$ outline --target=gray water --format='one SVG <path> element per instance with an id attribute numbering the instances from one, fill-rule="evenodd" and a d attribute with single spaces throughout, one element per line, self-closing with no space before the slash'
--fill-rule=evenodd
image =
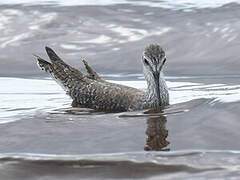
<path id="1" fill-rule="evenodd" d="M 0 179 L 32 179 L 50 180 L 61 179 L 204 179 L 239 179 L 240 147 L 239 139 L 240 135 L 239 115 L 240 88 L 239 59 L 238 54 L 240 46 L 239 31 L 240 6 L 237 1 L 219 1 L 211 2 L 200 0 L 190 1 L 185 0 L 177 1 L 160 1 L 89 1 L 85 2 L 65 1 L 20 1 L 1 1 L 0 6 L 0 107 Z M 165 73 L 170 95 L 170 106 L 158 111 L 147 110 L 143 111 L 116 113 L 103 113 L 88 109 L 71 107 L 71 100 L 57 84 L 38 69 L 32 54 L 37 54 L 47 59 L 43 46 L 49 45 L 68 63 L 84 71 L 80 59 L 86 59 L 106 80 L 142 89 L 147 88 L 142 74 L 140 59 L 142 51 L 148 43 L 160 43 L 166 51 L 167 61 Z"/>

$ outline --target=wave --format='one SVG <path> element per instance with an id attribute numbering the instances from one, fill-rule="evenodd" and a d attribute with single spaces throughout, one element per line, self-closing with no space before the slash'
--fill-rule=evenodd
<path id="1" fill-rule="evenodd" d="M 0 40 L 0 57 L 1 61 L 0 72 L 0 76 L 20 76 L 24 77 L 43 76 L 37 67 L 32 54 L 37 54 L 45 57 L 44 46 L 48 45 L 53 48 L 73 66 L 80 66 L 80 59 L 85 58 L 94 68 L 98 72 L 102 74 L 125 73 L 137 73 L 141 72 L 141 67 L 140 58 L 143 50 L 148 43 L 159 43 L 165 48 L 168 59 L 166 64 L 168 74 L 181 75 L 187 76 L 192 74 L 199 75 L 205 75 L 226 74 L 230 75 L 239 74 L 238 46 L 239 38 L 239 20 L 236 14 L 239 10 L 240 4 L 228 4 L 221 7 L 211 9 L 207 8 L 200 9 L 188 8 L 184 11 L 171 9 L 162 8 L 159 4 L 170 4 L 175 2 L 176 7 L 183 7 L 178 4 L 181 3 L 192 6 L 196 1 L 192 3 L 186 3 L 187 1 L 170 1 L 147 2 L 160 7 L 143 6 L 141 3 L 148 3 L 145 1 L 127 1 L 127 4 L 106 6 L 97 5 L 95 6 L 77 6 L 37 5 L 25 6 L 24 1 L 19 5 L 0 5 L 0 29 L 2 33 Z M 218 1 L 217 5 L 225 4 Z M 208 4 L 215 4 L 211 2 Z"/>
<path id="2" fill-rule="evenodd" d="M 0 94 L 1 100 L 0 104 L 1 106 L 1 119 L 0 124 L 15 121 L 25 116 L 34 115 L 38 111 L 49 111 L 52 113 L 65 113 L 63 108 L 70 108 L 71 100 L 57 84 L 51 80 L 28 79 L 14 78 L 0 78 L 0 81 L 2 86 Z M 194 101 L 196 104 L 203 99 L 209 99 L 208 105 L 209 104 L 213 105 L 219 103 L 232 103 L 240 101 L 239 91 L 240 87 L 239 85 L 230 85 L 223 83 L 206 83 L 190 82 L 191 78 L 176 80 L 179 78 L 172 76 L 167 78 L 167 84 L 169 88 L 171 105 L 177 105 L 181 103 L 189 104 L 190 101 Z M 112 82 L 129 86 L 141 89 L 146 89 L 146 82 L 142 80 L 121 80 L 121 78 L 129 78 L 129 76 L 119 76 L 118 80 L 108 80 Z M 69 109 L 77 114 L 86 114 L 84 109 L 79 110 Z M 187 111 L 195 106 L 190 103 L 189 108 L 181 108 L 180 111 L 183 112 Z M 236 79 L 239 77 L 235 77 L 231 79 Z M 225 79 L 220 77 L 219 79 Z"/>
<path id="3" fill-rule="evenodd" d="M 220 7 L 229 3 L 239 3 L 239 1 L 237 0 L 227 0 L 229 1 L 223 0 L 212 1 L 204 0 L 181 0 L 177 1 L 173 0 L 161 1 L 149 1 L 143 0 L 139 1 L 125 0 L 101 0 L 101 3 L 97 0 L 90 0 L 92 1 L 86 0 L 80 0 L 82 1 L 74 0 L 67 1 L 61 0 L 55 0 L 51 1 L 47 0 L 21 0 L 19 3 L 19 0 L 13 0 L 9 1 L 5 0 L 0 1 L 0 5 L 3 4 L 14 4 L 35 5 L 40 5 L 38 4 L 45 5 L 51 5 L 72 6 L 77 6 L 75 5 L 82 6 L 90 5 L 95 6 L 101 6 L 121 4 L 126 4 L 142 6 L 159 7 L 164 8 L 175 9 L 179 9 L 200 8 L 213 8 Z"/>
<path id="4" fill-rule="evenodd" d="M 15 177 L 20 175 L 26 173 L 26 177 L 37 178 L 35 177 L 45 176 L 59 178 L 88 178 L 92 179 L 97 178 L 119 178 L 117 179 L 126 178 L 147 178 L 163 176 L 167 179 L 179 176 L 179 178 L 200 177 L 215 175 L 217 177 L 216 173 L 221 174 L 225 174 L 236 172 L 238 171 L 240 151 L 222 151 L 218 150 L 214 151 L 202 150 L 190 150 L 188 151 L 155 152 L 142 152 L 120 153 L 105 154 L 83 155 L 70 155 L 36 154 L 26 154 L 22 153 L 10 154 L 0 154 L 0 160 L 1 168 L 0 175 L 3 175 L 4 171 L 13 173 L 10 176 Z"/>

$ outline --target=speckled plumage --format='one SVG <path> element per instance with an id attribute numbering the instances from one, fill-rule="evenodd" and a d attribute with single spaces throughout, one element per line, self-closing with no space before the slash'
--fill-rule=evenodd
<path id="1" fill-rule="evenodd" d="M 103 111 L 112 112 L 116 112 L 136 110 L 151 108 L 155 108 L 161 106 L 167 105 L 169 101 L 168 98 L 168 93 L 165 81 L 160 74 L 161 68 L 159 71 L 159 79 L 157 84 L 152 80 L 155 76 L 151 76 L 151 72 L 147 72 L 147 67 L 145 67 L 144 72 L 147 81 L 153 81 L 148 83 L 148 91 L 144 91 L 134 88 L 118 84 L 108 82 L 103 79 L 88 65 L 86 61 L 83 61 L 89 75 L 85 75 L 78 70 L 72 67 L 67 64 L 60 58 L 56 54 L 50 47 L 46 47 L 47 54 L 51 60 L 51 63 L 46 61 L 41 58 L 37 56 L 38 62 L 39 67 L 47 72 L 64 88 L 67 93 L 73 100 L 72 106 L 76 106 L 95 109 Z M 144 61 L 147 56 L 149 61 L 151 55 L 154 57 L 152 63 L 157 64 L 161 63 L 161 59 L 158 59 L 158 63 L 155 62 L 157 57 L 160 58 L 164 52 L 158 45 L 149 45 L 145 50 L 143 55 L 143 66 L 147 66 Z M 159 91 L 152 88 L 158 88 L 161 93 L 159 97 Z M 157 100 L 156 98 L 162 98 L 161 100 Z M 148 65 L 150 66 L 150 61 Z"/>

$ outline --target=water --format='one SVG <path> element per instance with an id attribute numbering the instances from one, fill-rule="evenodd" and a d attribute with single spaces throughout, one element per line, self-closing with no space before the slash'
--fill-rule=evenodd
<path id="1" fill-rule="evenodd" d="M 89 109 L 71 108 L 71 100 L 55 82 L 49 79 L 43 79 L 1 78 L 2 87 L 0 95 L 1 99 L 1 112 L 4 116 L 1 120 L 1 133 L 0 146 L 1 154 L 0 161 L 2 169 L 0 173 L 2 177 L 12 179 L 20 177 L 31 179 L 43 178 L 58 179 L 76 179 L 81 178 L 85 179 L 138 178 L 148 179 L 162 177 L 169 179 L 179 176 L 183 178 L 202 177 L 213 177 L 218 173 L 225 176 L 238 176 L 239 146 L 238 140 L 239 134 L 238 120 L 239 85 L 232 83 L 228 84 L 210 83 L 217 80 L 225 81 L 224 77 L 215 77 L 207 82 L 201 82 L 203 77 L 187 77 L 183 78 L 173 77 L 167 77 L 167 83 L 170 89 L 171 105 L 167 108 L 159 112 L 144 111 L 115 113 L 109 113 L 95 112 Z M 141 89 L 147 87 L 141 77 L 130 78 L 121 76 L 110 82 L 133 86 Z M 152 151 L 164 151 L 159 153 L 152 153 Z M 24 171 L 27 166 L 28 172 Z M 206 163 L 205 159 L 209 159 Z"/>
<path id="2" fill-rule="evenodd" d="M 224 177 L 229 179 L 233 179 L 239 175 L 239 160 L 235 158 L 239 156 L 239 152 L 209 151 L 181 151 L 183 152 L 167 153 L 146 153 L 142 152 L 110 154 L 106 155 L 101 154 L 78 156 L 54 156 L 36 155 L 32 156 L 31 154 L 16 155 L 12 154 L 11 156 L 5 155 L 1 156 L 1 161 L 5 163 L 1 166 L 5 169 L 0 172 L 1 176 L 7 179 L 16 179 L 20 178 L 29 179 L 37 179 L 37 177 L 41 177 L 41 179 L 66 179 L 128 179 L 159 179 L 161 176 L 161 179 L 203 179 L 203 177 L 208 178 L 219 178 Z M 23 170 L 27 167 L 28 171 Z"/>
<path id="3" fill-rule="evenodd" d="M 32 179 L 54 180 L 59 179 L 175 179 L 239 179 L 240 127 L 239 123 L 240 79 L 239 69 L 240 65 L 238 56 L 240 40 L 238 33 L 240 29 L 239 16 L 239 1 L 207 1 L 201 0 L 157 1 L 28 1 L 0 1 L 0 8 L 0 126 L 0 179 Z M 84 108 L 72 108 L 70 99 L 58 85 L 37 68 L 33 54 L 37 54 L 47 59 L 43 46 L 49 45 L 68 63 L 84 71 L 81 64 L 81 59 L 86 59 L 93 68 L 109 81 L 142 89 L 147 88 L 141 71 L 140 57 L 143 49 L 148 43 L 161 43 L 166 51 L 167 61 L 165 72 L 170 94 L 170 106 L 164 109 L 116 113 L 106 113 Z"/>
<path id="4" fill-rule="evenodd" d="M 1 103 L 0 101 L 1 111 L 1 117 L 0 124 L 9 122 L 14 121 L 19 119 L 27 113 L 30 116 L 37 112 L 53 111 L 58 108 L 69 108 L 71 101 L 70 97 L 67 96 L 60 86 L 51 79 L 34 79 L 12 78 L 0 78 L 1 83 L 2 87 L 0 93 Z M 229 84 L 212 84 L 210 83 L 206 84 L 193 81 L 200 78 L 200 82 L 202 77 L 181 77 L 182 81 L 174 81 L 175 79 L 179 79 L 180 77 L 167 77 L 168 81 L 167 80 L 167 85 L 169 89 L 170 97 L 170 103 L 172 106 L 177 104 L 184 103 L 194 100 L 203 99 L 210 99 L 209 104 L 214 105 L 218 103 L 232 103 L 240 101 L 240 95 L 239 93 L 240 85 Z M 136 77 L 135 80 L 123 80 L 128 78 L 128 76 L 119 77 L 114 80 L 108 80 L 111 82 L 125 85 L 133 87 L 140 89 L 146 89 L 146 83 L 142 76 Z M 186 109 L 182 111 L 189 111 Z M 217 77 L 220 79 L 223 77 Z M 237 79 L 240 77 L 234 77 Z M 189 80 L 194 82 L 188 82 Z M 134 77 L 130 77 L 133 79 Z"/>
<path id="5" fill-rule="evenodd" d="M 171 9 L 181 9 L 202 8 L 213 8 L 220 7 L 226 4 L 231 3 L 239 3 L 239 0 L 217 0 L 213 1 L 203 0 L 182 0 L 176 1 L 172 0 L 162 1 L 159 0 L 155 1 L 150 1 L 142 0 L 138 1 L 134 0 L 100 0 L 102 1 L 94 0 L 80 0 L 82 1 L 72 0 L 67 1 L 61 0 L 53 0 L 49 1 L 43 0 L 12 0 L 8 1 L 4 0 L 0 2 L 0 4 L 22 4 L 26 5 L 45 4 L 49 4 L 65 6 L 87 5 L 95 5 L 99 6 L 104 5 L 127 4 L 144 6 L 159 7 Z"/>

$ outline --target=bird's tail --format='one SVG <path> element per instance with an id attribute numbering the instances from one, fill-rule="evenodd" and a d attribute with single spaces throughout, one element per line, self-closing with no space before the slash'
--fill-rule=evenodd
<path id="1" fill-rule="evenodd" d="M 48 62 L 40 57 L 36 55 L 33 56 L 37 57 L 37 63 L 40 69 L 44 70 L 45 71 L 50 74 L 53 72 L 53 68 L 52 64 Z"/>
<path id="2" fill-rule="evenodd" d="M 53 79 L 66 91 L 68 92 L 73 86 L 74 84 L 74 82 L 81 81 L 82 81 L 83 75 L 81 72 L 74 68 L 68 65 L 61 59 L 57 56 L 57 55 L 51 48 L 47 47 L 46 46 L 46 50 L 51 62 L 49 62 L 36 55 L 33 56 L 37 57 L 37 61 L 40 68 L 41 69 L 50 74 Z"/>
<path id="3" fill-rule="evenodd" d="M 84 75 L 82 72 L 67 64 L 50 48 L 46 46 L 46 51 L 51 61 L 52 62 L 48 62 L 40 57 L 36 55 L 33 56 L 37 57 L 39 68 L 50 74 L 55 81 L 59 84 L 67 91 L 77 84 L 85 82 L 86 79 L 90 79 L 98 81 L 104 81 L 87 63 L 87 62 L 83 60 L 83 62 L 87 70 L 88 74 L 89 75 Z"/>

